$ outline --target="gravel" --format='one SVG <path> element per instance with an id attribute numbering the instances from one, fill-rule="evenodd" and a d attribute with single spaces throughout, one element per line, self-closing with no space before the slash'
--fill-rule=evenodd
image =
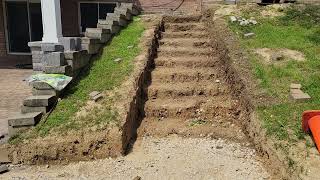
<path id="1" fill-rule="evenodd" d="M 238 143 L 232 143 L 221 139 L 195 138 L 182 138 L 175 136 L 171 136 L 167 138 L 159 138 L 147 137 L 137 141 L 131 153 L 124 157 L 112 158 L 87 162 L 82 162 L 74 163 L 64 166 L 30 166 L 10 167 L 11 171 L 2 175 L 1 179 L 133 179 L 138 177 L 142 179 L 230 179 L 268 179 L 271 177 L 264 168 L 256 155 L 255 150 L 247 147 L 248 143 L 242 145 Z"/>

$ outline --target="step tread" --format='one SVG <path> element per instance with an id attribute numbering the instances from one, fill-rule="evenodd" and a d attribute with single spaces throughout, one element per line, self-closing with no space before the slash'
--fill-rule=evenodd
<path id="1" fill-rule="evenodd" d="M 194 68 L 182 67 L 158 67 L 152 71 L 152 74 L 184 74 L 201 73 L 213 73 L 217 72 L 214 68 L 210 67 L 209 68 L 203 67 Z"/>
<path id="2" fill-rule="evenodd" d="M 163 108 L 173 109 L 176 108 L 188 108 L 200 105 L 204 103 L 210 103 L 210 107 L 212 107 L 231 108 L 233 101 L 230 95 L 225 95 L 223 96 L 204 97 L 198 96 L 194 96 L 190 97 L 186 96 L 186 97 L 173 98 L 169 98 L 163 99 L 164 98 L 158 99 L 151 99 L 146 102 L 146 107 L 150 107 L 154 109 Z M 214 102 L 219 102 L 218 104 Z"/>

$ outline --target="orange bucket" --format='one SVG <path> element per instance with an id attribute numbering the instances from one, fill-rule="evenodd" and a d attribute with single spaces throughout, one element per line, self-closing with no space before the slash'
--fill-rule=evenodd
<path id="1" fill-rule="evenodd" d="M 306 133 L 311 132 L 314 141 L 316 145 L 319 152 L 320 152 L 320 110 L 309 110 L 311 111 L 306 111 L 303 113 L 302 120 L 302 127 L 303 129 Z"/>

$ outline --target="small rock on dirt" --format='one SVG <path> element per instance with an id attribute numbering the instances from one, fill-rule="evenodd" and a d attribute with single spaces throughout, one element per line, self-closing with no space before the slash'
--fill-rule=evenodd
<path id="1" fill-rule="evenodd" d="M 245 39 L 246 38 L 249 38 L 255 36 L 255 33 L 248 33 L 244 34 Z"/>
<path id="2" fill-rule="evenodd" d="M 136 176 L 133 180 L 141 180 L 141 177 L 140 176 Z"/>
<path id="3" fill-rule="evenodd" d="M 301 89 L 302 87 L 302 85 L 300 84 L 291 83 L 290 85 L 290 89 Z"/>
<path id="4" fill-rule="evenodd" d="M 101 92 L 95 91 L 91 92 L 89 95 L 91 100 L 97 101 L 102 98 L 103 98 L 103 94 L 102 96 Z"/>
<path id="5" fill-rule="evenodd" d="M 234 16 L 230 16 L 230 21 L 232 22 L 236 22 L 237 20 L 238 19 Z"/>
<path id="6" fill-rule="evenodd" d="M 245 26 L 249 25 L 250 22 L 247 20 L 242 20 L 240 23 L 241 26 Z"/>
<path id="7" fill-rule="evenodd" d="M 217 80 L 214 82 L 219 83 L 220 83 L 220 80 Z"/>
<path id="8" fill-rule="evenodd" d="M 8 171 L 8 166 L 4 164 L 0 165 L 0 174 Z"/>
<path id="9" fill-rule="evenodd" d="M 115 62 L 119 62 L 118 63 L 122 61 L 122 58 L 117 58 L 113 61 Z"/>

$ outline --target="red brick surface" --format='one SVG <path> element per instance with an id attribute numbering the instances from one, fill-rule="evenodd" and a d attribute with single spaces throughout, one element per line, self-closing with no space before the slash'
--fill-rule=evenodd
<path id="1" fill-rule="evenodd" d="M 7 133 L 7 118 L 10 116 L 14 115 L 15 113 L 20 112 L 20 107 L 22 103 L 23 99 L 27 98 L 26 97 L 31 95 L 31 89 L 27 84 L 26 82 L 23 82 L 23 80 L 32 74 L 32 70 L 10 69 L 0 69 L 1 76 L 0 77 L 0 130 L 0 134 L 5 133 Z"/>

